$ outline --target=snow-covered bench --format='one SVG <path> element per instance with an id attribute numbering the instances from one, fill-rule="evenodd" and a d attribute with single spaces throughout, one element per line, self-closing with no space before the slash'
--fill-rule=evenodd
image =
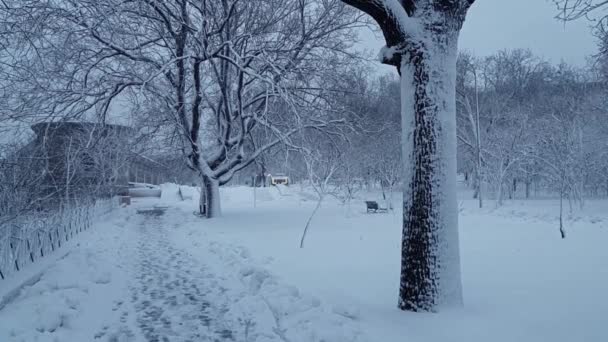
<path id="1" fill-rule="evenodd" d="M 159 186 L 151 184 L 143 183 L 129 182 L 128 193 L 129 197 L 161 197 L 162 192 Z"/>
<path id="2" fill-rule="evenodd" d="M 367 209 L 367 213 L 371 213 L 386 212 L 388 211 L 388 209 L 383 207 L 379 207 L 378 203 L 375 201 L 365 201 Z"/>

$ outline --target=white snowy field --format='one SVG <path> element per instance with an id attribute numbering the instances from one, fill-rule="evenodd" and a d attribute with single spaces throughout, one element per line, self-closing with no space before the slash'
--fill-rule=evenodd
<path id="1" fill-rule="evenodd" d="M 399 270 L 400 213 L 366 214 L 363 199 L 379 199 L 371 194 L 352 202 L 350 210 L 329 198 L 314 218 L 303 249 L 298 248 L 301 232 L 315 204 L 312 194 L 300 192 L 300 187 L 257 189 L 254 208 L 252 187 L 222 188 L 222 218 L 207 220 L 191 215 L 197 204 L 193 201 L 179 202 L 175 187 L 165 185 L 161 200 L 141 200 L 106 217 L 44 264 L 34 265 L 0 286 L 0 341 L 196 341 L 200 340 L 237 341 L 373 341 L 608 341 L 608 201 L 588 201 L 582 211 L 576 208 L 566 221 L 568 239 L 561 240 L 557 224 L 557 201 L 547 200 L 509 202 L 498 210 L 490 200 L 482 210 L 471 200 L 461 200 L 460 231 L 465 308 L 436 314 L 405 313 L 396 308 Z M 169 206 L 164 216 L 137 215 L 136 207 Z M 28 279 L 27 286 L 17 287 Z"/>

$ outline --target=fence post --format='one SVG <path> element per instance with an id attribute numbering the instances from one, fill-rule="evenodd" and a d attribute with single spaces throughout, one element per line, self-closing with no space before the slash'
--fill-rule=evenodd
<path id="1" fill-rule="evenodd" d="M 68 230 L 69 230 L 70 239 L 73 238 L 73 216 L 71 213 L 69 216 Z"/>
<path id="2" fill-rule="evenodd" d="M 40 237 L 40 231 L 37 231 L 38 243 L 39 243 L 40 251 L 40 257 L 44 257 L 44 253 L 43 249 L 44 247 L 43 242 Z"/>
<path id="3" fill-rule="evenodd" d="M 51 251 L 54 251 L 55 247 L 54 248 L 54 243 L 52 238 L 52 234 L 49 230 L 48 234 L 51 247 Z"/>
<path id="4" fill-rule="evenodd" d="M 14 264 L 17 271 L 19 271 L 18 257 L 15 252 L 14 246 L 12 242 L 9 242 L 9 244 L 11 251 L 11 255 L 13 256 L 14 260 Z"/>
<path id="5" fill-rule="evenodd" d="M 30 257 L 31 262 L 33 263 L 34 261 L 34 253 L 32 251 L 31 246 L 28 238 L 26 241 L 27 242 L 28 250 Z"/>
<path id="6" fill-rule="evenodd" d="M 95 213 L 104 214 L 112 211 L 112 202 L 108 201 L 103 201 L 96 204 L 87 204 L 82 206 L 69 209 L 64 208 L 53 215 L 39 217 L 32 222 L 27 222 L 22 226 L 16 225 L 8 230 L 9 234 L 6 238 L 7 245 L 2 255 L 2 263 L 0 263 L 0 279 L 3 280 L 10 276 L 6 275 L 11 272 L 13 266 L 16 271 L 20 271 L 23 266 L 27 264 L 28 257 L 32 263 L 35 263 L 37 258 L 42 258 L 57 248 L 61 248 L 63 238 L 60 232 L 62 229 L 65 236 L 65 241 L 67 242 L 76 235 L 92 226 Z M 48 236 L 48 242 L 45 241 Z"/>
<path id="7" fill-rule="evenodd" d="M 9 244 L 12 254 L 14 258 L 14 264 L 17 271 L 19 271 L 20 270 L 18 262 L 18 257 L 15 252 L 14 246 L 12 242 L 9 242 Z"/>
<path id="8" fill-rule="evenodd" d="M 27 240 L 26 238 L 26 243 L 27 247 L 31 262 L 33 263 L 34 261 L 34 259 L 32 251 L 31 245 L 28 238 Z"/>

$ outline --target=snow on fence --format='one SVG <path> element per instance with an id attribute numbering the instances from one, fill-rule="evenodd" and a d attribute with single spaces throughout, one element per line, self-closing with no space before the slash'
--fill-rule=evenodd
<path id="1" fill-rule="evenodd" d="M 97 200 L 94 204 L 76 206 L 49 213 L 40 214 L 24 217 L 10 223 L 0 226 L 0 280 L 4 280 L 12 273 L 21 270 L 25 265 L 32 263 L 59 248 L 77 234 L 90 227 L 95 217 L 107 213 L 112 210 L 115 203 L 112 199 Z"/>

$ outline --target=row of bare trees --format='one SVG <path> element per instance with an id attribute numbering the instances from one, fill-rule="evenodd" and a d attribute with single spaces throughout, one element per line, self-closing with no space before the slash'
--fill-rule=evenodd
<path id="1" fill-rule="evenodd" d="M 105 127 L 93 124 L 57 123 L 34 125 L 35 135 L 26 145 L 15 143 L 2 145 L 2 157 L 0 161 L 0 226 L 12 222 L 20 217 L 72 207 L 78 203 L 93 202 L 98 198 L 109 197 L 117 193 L 119 184 L 125 184 L 129 177 L 129 164 L 133 157 L 133 152 L 128 148 L 130 139 L 124 131 L 117 129 L 125 127 Z"/>
<path id="2" fill-rule="evenodd" d="M 607 167 L 606 141 L 608 141 L 608 129 L 603 118 L 607 105 L 604 95 L 607 88 L 596 68 L 579 69 L 563 64 L 553 66 L 526 50 L 503 51 L 483 59 L 462 53 L 458 66 L 459 76 L 458 96 L 459 112 L 459 165 L 462 172 L 471 175 L 470 179 L 481 205 L 482 191 L 489 191 L 499 206 L 506 197 L 531 198 L 533 190 L 537 195 L 566 197 L 581 201 L 585 197 L 608 196 L 608 182 L 605 171 Z"/>
<path id="3" fill-rule="evenodd" d="M 500 51 L 483 59 L 466 52 L 460 53 L 457 65 L 457 108 L 458 169 L 482 207 L 484 199 L 491 199 L 494 205 L 501 205 L 507 199 L 519 198 L 560 197 L 581 203 L 585 198 L 608 197 L 608 147 L 608 126 L 604 118 L 608 105 L 605 98 L 607 80 L 595 63 L 583 69 L 563 64 L 553 65 L 527 50 L 517 49 Z M 356 182 L 369 190 L 370 186 L 382 187 L 390 194 L 390 188 L 402 182 L 400 138 L 401 121 L 398 100 L 399 84 L 394 78 L 384 76 L 370 81 L 364 77 L 352 89 L 360 94 L 347 98 L 346 105 L 365 114 L 350 120 L 356 123 L 345 150 L 348 157 L 341 165 L 350 176 L 335 178 L 337 184 Z"/>
<path id="4" fill-rule="evenodd" d="M 0 147 L 0 278 L 4 279 L 14 272 L 22 269 L 26 264 L 35 262 L 59 248 L 76 234 L 88 228 L 98 216 L 118 205 L 108 197 L 115 192 L 119 178 L 124 179 L 129 151 L 124 148 L 126 138 L 118 132 L 100 129 L 97 125 L 81 126 L 68 134 L 68 128 L 74 128 L 73 124 L 42 124 L 34 126 L 35 136 L 26 144 L 20 143 L 19 139 L 11 139 Z"/>
<path id="5" fill-rule="evenodd" d="M 142 1 L 98 0 L 61 1 L 19 0 L 3 2 L 0 11 L 5 29 L 2 35 L 5 55 L 1 57 L 6 67 L 6 83 L 14 90 L 3 99 L 14 120 L 30 120 L 35 117 L 80 117 L 94 114 L 103 121 L 110 119 L 123 107 L 148 132 L 162 132 L 182 155 L 188 167 L 198 175 L 202 186 L 201 213 L 209 217 L 220 215 L 218 187 L 230 181 L 235 173 L 251 164 L 263 153 L 280 144 L 290 144 L 296 134 L 306 130 L 333 130 L 345 123 L 332 98 L 346 90 L 343 80 L 357 60 L 350 49 L 354 41 L 354 29 L 364 25 L 359 16 L 340 1 L 279 0 L 194 0 Z"/>

